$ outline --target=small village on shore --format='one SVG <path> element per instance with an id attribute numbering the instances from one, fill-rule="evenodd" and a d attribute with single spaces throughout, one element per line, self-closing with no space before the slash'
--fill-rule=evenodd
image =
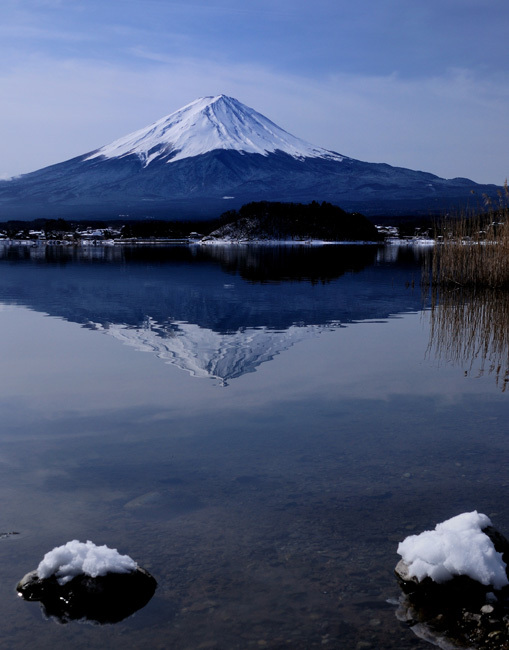
<path id="1" fill-rule="evenodd" d="M 432 228 L 425 224 L 422 228 L 415 223 L 410 226 L 386 224 L 371 226 L 371 232 L 363 236 L 346 234 L 343 238 L 339 233 L 292 232 L 291 228 L 284 233 L 277 234 L 258 223 L 253 223 L 248 230 L 236 221 L 225 228 L 219 220 L 187 223 L 183 222 L 162 222 L 153 220 L 117 222 L 110 224 L 99 222 L 72 222 L 61 219 L 41 220 L 29 222 L 15 221 L 0 224 L 0 245 L 13 245 L 39 247 L 50 246 L 76 246 L 80 247 L 101 246 L 153 246 L 199 244 L 310 244 L 359 243 L 412 244 L 433 243 Z"/>
<path id="2" fill-rule="evenodd" d="M 65 246 L 82 247 L 105 246 L 150 246 L 212 244 L 288 244 L 297 245 L 301 244 L 368 243 L 372 242 L 313 240 L 309 239 L 273 240 L 250 238 L 221 238 L 193 232 L 187 236 L 170 238 L 152 237 L 147 238 L 133 237 L 122 237 L 120 232 L 108 228 L 79 231 L 72 233 L 46 233 L 42 231 L 29 231 L 27 235 L 21 233 L 13 237 L 0 232 L 0 245 L 41 247 L 50 246 Z M 427 233 L 420 234 L 400 236 L 397 227 L 380 227 L 379 231 L 383 236 L 382 240 L 372 243 L 420 245 L 435 243 Z"/>

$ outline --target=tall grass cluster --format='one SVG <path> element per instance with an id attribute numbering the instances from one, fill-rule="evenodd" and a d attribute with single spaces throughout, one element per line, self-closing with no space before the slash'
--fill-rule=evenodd
<path id="1" fill-rule="evenodd" d="M 497 384 L 505 392 L 509 384 L 509 190 L 507 180 L 496 202 L 486 199 L 483 214 L 466 214 L 453 218 L 445 218 L 435 227 L 435 244 L 424 260 L 422 282 L 426 298 L 431 285 L 430 338 L 428 352 L 434 351 L 436 356 L 448 362 L 464 365 L 465 375 L 489 373 L 495 376 Z"/>
<path id="2" fill-rule="evenodd" d="M 436 242 L 424 267 L 423 282 L 425 286 L 486 288 L 509 288 L 509 189 L 506 181 L 497 201 L 486 199 L 486 211 L 480 215 L 471 215 L 465 214 L 455 218 L 446 218 L 435 227 Z"/>

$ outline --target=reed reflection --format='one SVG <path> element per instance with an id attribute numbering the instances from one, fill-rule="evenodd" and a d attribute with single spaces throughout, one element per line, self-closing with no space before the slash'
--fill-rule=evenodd
<path id="1" fill-rule="evenodd" d="M 437 359 L 464 366 L 465 376 L 481 376 L 485 374 L 493 375 L 498 386 L 505 392 L 509 381 L 509 292 L 501 290 L 485 290 L 477 291 L 470 289 L 460 288 L 456 290 L 432 289 L 430 317 L 430 335 L 428 353 L 433 353 Z"/>

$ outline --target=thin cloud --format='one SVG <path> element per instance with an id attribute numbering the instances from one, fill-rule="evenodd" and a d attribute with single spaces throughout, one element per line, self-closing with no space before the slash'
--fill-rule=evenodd
<path id="1" fill-rule="evenodd" d="M 51 41 L 78 42 L 92 42 L 97 40 L 96 36 L 89 33 L 81 32 L 74 30 L 71 31 L 59 30 L 26 24 L 20 24 L 14 25 L 0 25 L 0 37 L 14 41 L 19 41 L 19 39 L 24 39 L 32 41 L 43 40 Z M 5 40 L 2 48 L 6 47 Z"/>

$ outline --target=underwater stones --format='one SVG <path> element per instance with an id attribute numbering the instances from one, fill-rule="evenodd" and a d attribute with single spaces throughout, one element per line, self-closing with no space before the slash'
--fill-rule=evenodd
<path id="1" fill-rule="evenodd" d="M 413 594 L 403 596 L 400 600 L 396 615 L 398 619 L 411 629 L 415 635 L 444 650 L 452 650 L 456 648 L 467 648 L 471 650 L 509 650 L 509 611 L 507 597 L 502 598 L 493 604 L 480 606 L 481 602 L 468 604 L 455 602 L 445 603 L 436 603 L 429 600 L 425 603 L 416 601 Z M 488 606 L 492 611 L 485 611 Z"/>
<path id="2" fill-rule="evenodd" d="M 45 555 L 37 570 L 28 573 L 21 579 L 16 588 L 19 596 L 28 601 L 39 601 L 45 615 L 65 624 L 71 620 L 86 621 L 98 624 L 109 624 L 121 621 L 146 605 L 152 598 L 158 583 L 147 571 L 140 567 L 128 556 L 121 556 L 116 550 L 103 546 L 97 546 L 91 542 L 82 543 L 75 540 L 56 548 Z"/>

